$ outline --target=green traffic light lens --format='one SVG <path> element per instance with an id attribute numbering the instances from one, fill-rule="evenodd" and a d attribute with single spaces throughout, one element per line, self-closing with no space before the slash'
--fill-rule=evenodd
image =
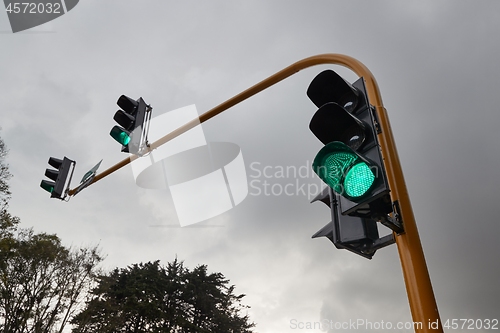
<path id="1" fill-rule="evenodd" d="M 368 193 L 375 183 L 375 175 L 368 164 L 356 153 L 350 148 L 342 142 L 335 141 L 326 145 L 317 155 L 313 163 L 313 169 L 318 176 L 337 193 L 350 199 L 356 199 L 361 197 Z"/>
<path id="2" fill-rule="evenodd" d="M 40 187 L 47 191 L 47 192 L 52 193 L 55 187 L 55 183 L 54 182 L 50 182 L 45 180 L 42 180 Z"/>
<path id="3" fill-rule="evenodd" d="M 125 130 L 124 129 L 117 126 L 114 126 L 111 131 L 110 134 L 116 141 L 124 146 L 128 145 L 131 139 L 129 133 Z"/>
<path id="4" fill-rule="evenodd" d="M 349 197 L 353 198 L 357 198 L 362 196 L 368 192 L 372 186 L 375 180 L 375 176 L 369 166 L 365 162 L 361 162 L 351 167 L 347 173 L 344 180 L 344 188 L 345 192 Z"/>
<path id="5" fill-rule="evenodd" d="M 325 158 L 322 166 L 321 171 L 323 175 L 322 179 L 338 193 L 342 193 L 343 189 L 342 182 L 343 174 L 354 161 L 356 160 L 357 156 L 355 155 L 343 152 L 328 154 Z"/>
<path id="6" fill-rule="evenodd" d="M 120 142 L 124 145 L 128 145 L 129 141 L 130 143 L 130 138 L 125 132 L 121 132 L 123 133 L 120 133 Z"/>

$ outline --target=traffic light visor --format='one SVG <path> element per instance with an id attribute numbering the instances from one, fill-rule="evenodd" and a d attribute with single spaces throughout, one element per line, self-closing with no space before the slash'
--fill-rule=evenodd
<path id="1" fill-rule="evenodd" d="M 325 70 L 316 76 L 308 87 L 307 95 L 318 108 L 329 102 L 334 102 L 345 108 L 348 111 L 353 111 L 358 104 L 359 94 L 358 90 L 332 70 Z"/>
<path id="2" fill-rule="evenodd" d="M 117 102 L 117 105 L 127 113 L 129 114 L 133 114 L 138 105 L 138 102 L 124 95 L 121 95 Z"/>
<path id="3" fill-rule="evenodd" d="M 59 174 L 59 172 L 55 170 L 47 169 L 46 168 L 45 176 L 53 180 L 54 181 L 56 181 Z"/>
<path id="4" fill-rule="evenodd" d="M 53 167 L 57 169 L 61 169 L 60 168 L 63 162 L 63 160 L 52 157 L 50 157 L 48 163 Z"/>
<path id="5" fill-rule="evenodd" d="M 133 128 L 135 121 L 135 117 L 121 110 L 118 110 L 115 114 L 113 118 L 117 123 L 121 125 L 124 129 L 129 130 L 133 129 Z"/>
<path id="6" fill-rule="evenodd" d="M 114 126 L 110 132 L 110 134 L 116 141 L 124 146 L 127 146 L 131 140 L 129 132 L 118 126 Z"/>
<path id="7" fill-rule="evenodd" d="M 369 192 L 375 182 L 376 176 L 369 163 L 350 148 L 342 142 L 335 141 L 328 144 L 319 151 L 313 162 L 313 170 L 319 177 L 337 193 L 345 197 L 353 200 L 362 197 Z"/>
<path id="8" fill-rule="evenodd" d="M 317 138 L 326 145 L 327 144 L 334 141 L 338 141 L 342 142 L 354 150 L 356 150 L 362 145 L 366 138 L 366 128 L 363 122 L 354 116 L 338 104 L 331 102 L 320 107 L 311 120 L 309 127 L 310 129 Z"/>

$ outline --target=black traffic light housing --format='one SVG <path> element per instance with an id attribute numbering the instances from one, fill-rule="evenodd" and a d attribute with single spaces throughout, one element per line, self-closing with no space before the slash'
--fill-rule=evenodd
<path id="1" fill-rule="evenodd" d="M 110 135 L 118 142 L 123 145 L 122 146 L 121 152 L 136 154 L 141 150 L 141 144 L 145 138 L 145 122 L 147 118 L 147 112 L 151 116 L 150 111 L 151 109 L 141 97 L 137 100 L 131 98 L 123 95 L 118 99 L 117 104 L 121 109 L 116 112 L 113 118 L 120 126 L 114 126 L 110 132 Z"/>
<path id="2" fill-rule="evenodd" d="M 368 191 L 358 198 L 353 198 L 345 193 L 339 193 L 339 207 L 341 214 L 371 219 L 376 218 L 380 215 L 385 215 L 393 211 L 390 196 L 390 190 L 377 137 L 378 125 L 374 108 L 369 103 L 363 78 L 359 79 L 351 85 L 332 70 L 326 70 L 318 75 L 311 83 L 307 91 L 307 95 L 319 109 L 314 115 L 310 123 L 310 129 L 323 144 L 327 145 L 333 142 L 339 142 L 346 146 L 341 150 L 349 153 L 360 161 L 364 161 L 374 175 L 373 183 Z M 347 170 L 337 170 L 340 178 L 345 178 Z"/>
<path id="3" fill-rule="evenodd" d="M 312 236 L 315 238 L 325 236 L 339 249 L 345 249 L 369 259 L 375 254 L 376 250 L 396 242 L 392 233 L 379 239 L 377 220 L 397 232 L 403 232 L 402 227 L 397 218 L 397 212 L 390 198 L 390 189 L 377 136 L 379 129 L 376 110 L 369 102 L 363 77 L 351 84 L 331 70 L 325 70 L 315 77 L 307 90 L 307 95 L 318 108 L 311 120 L 309 127 L 315 136 L 325 145 L 318 153 L 313 163 L 313 170 L 328 186 L 313 201 L 322 201 L 330 207 L 332 221 Z"/>
<path id="4" fill-rule="evenodd" d="M 50 169 L 46 169 L 45 176 L 53 181 L 42 180 L 40 186 L 45 190 L 51 193 L 51 198 L 55 198 L 63 200 L 66 196 L 66 190 L 70 184 L 76 162 L 69 159 L 65 156 L 62 160 L 54 157 L 50 157 L 48 161 L 49 164 L 57 170 Z"/>

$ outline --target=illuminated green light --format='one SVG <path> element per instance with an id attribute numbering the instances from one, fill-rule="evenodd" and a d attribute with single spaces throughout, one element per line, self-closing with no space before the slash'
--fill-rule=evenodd
<path id="1" fill-rule="evenodd" d="M 125 132 L 121 132 L 123 133 L 120 133 L 120 139 L 119 143 L 120 142 L 124 145 L 128 145 L 129 141 L 130 143 L 130 138 Z"/>
<path id="2" fill-rule="evenodd" d="M 333 188 L 336 192 L 341 193 L 343 188 L 342 183 L 342 177 L 345 172 L 352 163 L 356 160 L 357 156 L 353 154 L 351 154 L 344 152 L 340 152 L 336 153 L 328 154 L 325 158 L 321 168 L 322 175 L 320 176 L 327 184 Z"/>
<path id="3" fill-rule="evenodd" d="M 345 193 L 350 197 L 355 198 L 363 196 L 372 186 L 375 180 L 375 176 L 368 165 L 364 162 L 356 164 L 350 168 L 345 177 L 344 184 Z"/>
<path id="4" fill-rule="evenodd" d="M 55 183 L 54 182 L 50 182 L 45 180 L 42 180 L 40 187 L 47 191 L 47 192 L 52 193 L 54 189 L 55 185 Z"/>
<path id="5" fill-rule="evenodd" d="M 313 169 L 318 176 L 337 193 L 350 199 L 357 199 L 368 193 L 373 186 L 376 178 L 369 165 L 357 154 L 350 148 L 342 142 L 335 141 L 326 145 L 317 155 L 313 163 Z"/>
<path id="6" fill-rule="evenodd" d="M 129 133 L 122 128 L 118 127 L 119 126 L 114 126 L 111 131 L 110 134 L 116 141 L 124 146 L 128 145 L 131 139 Z"/>

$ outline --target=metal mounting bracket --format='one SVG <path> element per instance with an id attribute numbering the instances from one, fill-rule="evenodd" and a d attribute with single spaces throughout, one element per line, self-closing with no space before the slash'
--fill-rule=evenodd
<path id="1" fill-rule="evenodd" d="M 378 220 L 385 226 L 389 228 L 398 234 L 400 234 L 404 233 L 404 227 L 403 222 L 401 216 L 400 209 L 398 201 L 394 201 L 393 204 L 393 216 L 387 215 L 381 215 L 376 218 Z"/>

